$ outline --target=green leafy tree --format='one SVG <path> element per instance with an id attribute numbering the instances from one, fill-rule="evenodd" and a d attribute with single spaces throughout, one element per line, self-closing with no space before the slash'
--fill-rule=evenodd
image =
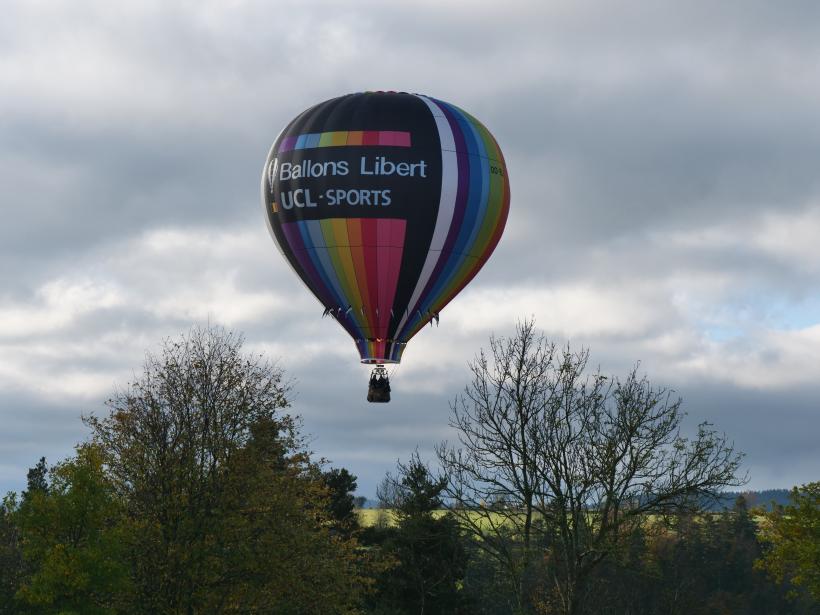
<path id="1" fill-rule="evenodd" d="M 355 612 L 358 603 L 371 582 L 364 572 L 366 562 L 362 561 L 355 541 L 335 531 L 336 521 L 328 513 L 330 502 L 320 469 L 303 450 L 291 450 L 275 421 L 261 421 L 251 428 L 252 439 L 231 460 L 225 484 L 226 490 L 221 508 L 224 512 L 219 532 L 214 538 L 220 556 L 211 556 L 206 578 L 210 587 L 220 588 L 218 593 L 203 592 L 202 599 L 208 612 L 337 613 Z"/>
<path id="2" fill-rule="evenodd" d="M 48 470 L 45 457 L 41 457 L 37 464 L 27 472 L 27 489 L 23 493 L 23 498 L 26 499 L 37 493 L 48 493 Z"/>
<path id="3" fill-rule="evenodd" d="M 457 521 L 449 514 L 439 515 L 442 504 L 441 496 L 447 480 L 434 477 L 415 453 L 409 463 L 398 465 L 398 477 L 388 476 L 379 493 L 380 499 L 391 507 L 397 519 L 396 527 L 383 530 L 386 535 L 383 548 L 397 563 L 383 575 L 380 582 L 379 602 L 388 612 L 411 613 L 450 613 L 467 612 L 467 598 L 462 590 L 467 561 L 467 554 Z"/>
<path id="4" fill-rule="evenodd" d="M 19 531 L 15 517 L 18 505 L 15 493 L 8 493 L 0 503 L 0 615 L 15 613 L 18 607 L 15 598 L 23 573 L 23 562 Z"/>
<path id="5" fill-rule="evenodd" d="M 0 503 L 0 614 L 11 613 L 17 613 L 22 607 L 15 597 L 25 575 L 25 564 L 23 558 L 17 514 L 20 504 L 16 493 L 10 491 Z M 27 488 L 22 493 L 22 502 L 28 502 L 37 494 L 46 494 L 48 490 L 48 469 L 45 457 L 41 457 L 35 466 L 29 469 L 27 473 Z"/>
<path id="6" fill-rule="evenodd" d="M 241 337 L 217 328 L 195 329 L 188 335 L 165 343 L 157 355 L 148 355 L 142 376 L 111 398 L 107 417 L 86 417 L 118 496 L 123 500 L 129 531 L 129 549 L 135 593 L 132 613 L 187 613 L 264 612 L 290 613 L 345 612 L 354 608 L 361 590 L 354 541 L 331 534 L 327 495 L 319 467 L 311 461 L 298 433 L 298 422 L 287 414 L 288 388 L 282 370 L 257 356 L 243 354 Z"/>
<path id="7" fill-rule="evenodd" d="M 354 495 L 357 485 L 357 477 L 344 468 L 333 468 L 321 474 L 329 493 L 329 512 L 333 522 L 335 530 L 348 535 L 358 528 L 358 519 L 355 512 L 355 500 Z"/>
<path id="8" fill-rule="evenodd" d="M 78 447 L 76 456 L 56 465 L 50 472 L 50 484 L 46 487 L 43 471 L 37 474 L 37 488 L 32 490 L 32 480 L 15 516 L 19 531 L 23 557 L 27 572 L 16 595 L 20 607 L 48 613 L 72 613 L 105 614 L 121 612 L 128 603 L 131 588 L 128 563 L 125 556 L 121 506 L 105 474 L 99 449 L 91 444 Z"/>
<path id="9" fill-rule="evenodd" d="M 733 509 L 717 513 L 683 514 L 651 519 L 636 529 L 624 548 L 613 554 L 598 566 L 591 581 L 595 591 L 585 602 L 585 612 L 601 615 L 653 615 L 660 613 L 676 615 L 810 615 L 817 610 L 805 601 L 788 600 L 783 585 L 768 580 L 763 572 L 754 569 L 753 563 L 760 554 L 760 546 L 756 538 L 756 526 L 743 498 L 739 496 Z"/>
<path id="10" fill-rule="evenodd" d="M 775 579 L 789 581 L 795 588 L 793 594 L 797 595 L 797 589 L 803 589 L 816 601 L 820 602 L 820 482 L 812 482 L 792 489 L 791 494 L 791 503 L 786 506 L 776 506 L 772 512 L 764 513 L 765 519 L 762 525 L 761 538 L 768 546 L 768 550 L 758 563 L 759 567 L 767 571 Z"/>
<path id="11" fill-rule="evenodd" d="M 634 571 L 631 582 L 619 571 L 607 570 L 608 574 L 622 582 L 613 589 L 634 587 L 637 591 L 628 596 L 626 592 L 613 596 L 613 602 L 623 611 L 679 615 L 711 615 L 715 613 L 746 615 L 807 615 L 813 611 L 808 605 L 790 602 L 783 587 L 768 580 L 762 572 L 754 569 L 754 562 L 761 552 L 755 524 L 743 498 L 739 497 L 733 509 L 719 513 L 682 514 L 670 517 L 664 525 L 659 519 L 645 525 L 651 530 L 645 551 Z M 611 595 L 600 591 L 598 607 Z M 596 588 L 607 587 L 606 578 L 597 580 Z"/>

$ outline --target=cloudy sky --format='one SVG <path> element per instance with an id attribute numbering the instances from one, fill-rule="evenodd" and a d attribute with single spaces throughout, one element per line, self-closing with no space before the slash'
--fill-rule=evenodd
<path id="1" fill-rule="evenodd" d="M 294 405 L 317 453 L 358 474 L 361 494 L 371 496 L 384 473 L 418 447 L 424 457 L 435 442 L 450 437 L 447 402 L 467 384 L 466 364 L 493 334 L 510 334 L 517 320 L 531 316 L 552 340 L 590 348 L 593 363 L 607 373 L 624 374 L 636 361 L 653 382 L 674 388 L 685 400 L 688 428 L 709 419 L 746 453 L 752 488 L 786 487 L 820 478 L 820 4 L 812 1 L 551 1 L 194 1 L 6 0 L 0 30 L 0 491 L 22 488 L 26 471 L 42 454 L 55 463 L 88 435 L 78 416 L 103 409 L 104 398 L 139 371 L 145 352 L 196 324 L 221 324 L 245 333 L 247 348 L 279 360 L 294 381 Z M 364 402 L 367 375 L 348 336 L 329 319 L 281 259 L 267 233 L 259 197 L 259 177 L 268 148 L 283 125 L 307 106 L 341 94 L 376 88 L 426 93 L 462 106 L 492 129 L 506 156 L 512 188 L 511 218 L 494 256 L 470 286 L 442 312 L 440 328 L 423 330 L 410 344 L 393 378 L 394 402 L 377 406 Z"/>

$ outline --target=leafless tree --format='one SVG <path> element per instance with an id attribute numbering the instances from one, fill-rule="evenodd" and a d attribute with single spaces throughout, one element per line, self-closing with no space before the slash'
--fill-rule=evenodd
<path id="1" fill-rule="evenodd" d="M 495 559 L 511 583 L 519 612 L 541 608 L 568 614 L 580 613 L 595 566 L 621 548 L 634 529 L 660 514 L 686 507 L 696 508 L 728 486 L 743 484 L 737 476 L 742 457 L 728 440 L 706 424 L 700 425 L 696 435 L 688 439 L 681 433 L 681 401 L 668 390 L 654 387 L 634 369 L 622 380 L 587 371 L 589 351 L 573 353 L 568 346 L 560 350 L 536 331 L 533 320 L 519 324 L 512 338 L 490 338 L 490 353 L 481 352 L 470 365 L 473 380 L 451 406 L 451 425 L 458 431 L 458 444 L 440 444 L 436 453 L 448 481 L 447 495 L 454 514 L 475 538 L 478 546 Z"/>

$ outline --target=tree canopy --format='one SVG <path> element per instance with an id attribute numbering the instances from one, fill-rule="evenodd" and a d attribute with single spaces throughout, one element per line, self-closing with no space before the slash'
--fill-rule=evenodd
<path id="1" fill-rule="evenodd" d="M 29 473 L 29 485 L 20 503 L 9 502 L 18 535 L 3 530 L 2 557 L 13 558 L 17 547 L 23 561 L 13 600 L 16 608 L 66 613 L 232 613 L 265 612 L 301 613 L 354 611 L 368 582 L 360 577 L 355 537 L 334 534 L 330 496 L 319 464 L 313 461 L 300 436 L 298 420 L 287 413 L 289 388 L 282 368 L 242 351 L 243 338 L 220 328 L 197 328 L 179 338 L 166 340 L 157 354 L 148 354 L 141 376 L 109 398 L 107 415 L 85 417 L 92 439 L 77 449 L 77 456 L 47 470 L 43 459 Z"/>
<path id="2" fill-rule="evenodd" d="M 792 489 L 790 505 L 775 507 L 773 511 L 765 514 L 762 536 L 763 540 L 768 546 L 768 550 L 759 562 L 759 566 L 779 581 L 787 580 L 796 588 L 804 589 L 816 600 L 820 601 L 820 482 L 812 482 Z"/>

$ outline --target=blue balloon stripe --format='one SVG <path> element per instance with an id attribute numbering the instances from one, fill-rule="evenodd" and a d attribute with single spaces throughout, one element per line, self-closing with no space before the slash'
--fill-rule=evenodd
<path id="1" fill-rule="evenodd" d="M 443 251 L 444 265 L 436 277 L 432 286 L 423 296 L 413 321 L 404 327 L 403 335 L 410 335 L 422 320 L 430 319 L 429 311 L 448 287 L 454 275 L 460 270 L 470 251 L 471 243 L 477 236 L 486 214 L 489 182 L 485 175 L 489 174 L 489 163 L 486 159 L 486 151 L 471 124 L 464 116 L 460 110 L 444 102 L 437 101 L 454 120 L 467 151 L 473 155 L 458 155 L 459 165 L 464 167 L 467 177 L 467 194 L 465 214 L 457 228 L 456 240 L 449 251 Z"/>
<path id="2" fill-rule="evenodd" d="M 317 247 L 324 248 L 325 244 L 321 231 L 321 229 L 315 221 L 298 221 L 297 223 L 306 246 L 316 268 L 319 272 L 328 288 L 332 293 L 339 306 L 344 300 L 344 294 L 337 278 L 335 270 L 329 262 L 329 258 L 325 250 L 319 251 Z"/>
<path id="3" fill-rule="evenodd" d="M 301 222 L 282 224 L 283 231 L 291 252 L 307 275 L 306 283 L 313 291 L 324 305 L 339 303 L 339 298 L 331 283 L 323 266 L 307 230 Z M 339 322 L 353 336 L 357 331 L 344 321 Z"/>
<path id="4" fill-rule="evenodd" d="M 298 224 L 303 237 L 310 246 L 308 252 L 311 256 L 316 267 L 328 288 L 332 290 L 336 303 L 335 307 L 344 310 L 353 303 L 345 293 L 337 271 L 329 254 L 321 227 L 320 221 L 314 220 L 308 221 L 299 221 Z M 356 322 L 351 319 L 343 318 L 337 320 L 355 337 L 366 337 Z"/>

